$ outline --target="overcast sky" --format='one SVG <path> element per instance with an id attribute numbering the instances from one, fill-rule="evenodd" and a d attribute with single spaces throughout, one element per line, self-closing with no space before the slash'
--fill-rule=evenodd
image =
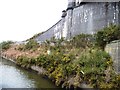
<path id="1" fill-rule="evenodd" d="M 7 41 L 5 40 L 21 41 L 29 38 L 33 36 L 34 34 L 39 33 L 46 30 L 56 23 L 57 21 L 61 19 L 62 11 L 63 10 L 67 8 L 67 1 L 69 0 L 0 0 L 0 42 L 4 40 Z"/>

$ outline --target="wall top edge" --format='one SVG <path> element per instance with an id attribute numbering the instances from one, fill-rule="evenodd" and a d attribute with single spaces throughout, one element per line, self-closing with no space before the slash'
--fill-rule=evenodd
<path id="1" fill-rule="evenodd" d="M 116 43 L 120 42 L 120 40 L 115 40 L 110 43 Z"/>
<path id="2" fill-rule="evenodd" d="M 79 0 L 77 1 L 84 2 L 120 2 L 120 0 Z"/>

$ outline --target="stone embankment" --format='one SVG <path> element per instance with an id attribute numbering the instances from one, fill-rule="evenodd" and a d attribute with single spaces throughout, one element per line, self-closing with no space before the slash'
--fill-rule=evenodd
<path id="1" fill-rule="evenodd" d="M 14 62 L 16 61 L 11 58 L 13 57 L 9 57 L 5 55 L 1 55 L 1 57 L 10 61 L 16 64 L 18 63 Z"/>
<path id="2" fill-rule="evenodd" d="M 45 74 L 46 70 L 42 67 L 40 67 L 36 65 L 37 66 L 34 65 L 29 68 L 32 70 L 38 72 L 38 74 L 42 74 L 40 75 Z M 19 64 L 13 59 L 11 58 L 13 57 L 9 57 L 5 55 L 1 55 L 2 57 L 3 58 L 12 62 L 16 64 L 17 65 Z"/>

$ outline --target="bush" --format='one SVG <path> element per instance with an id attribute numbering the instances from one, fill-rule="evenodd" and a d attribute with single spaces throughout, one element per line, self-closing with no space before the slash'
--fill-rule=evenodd
<path id="1" fill-rule="evenodd" d="M 112 41 L 116 40 L 120 40 L 120 26 L 112 25 L 109 27 L 107 27 L 99 31 L 95 34 L 96 42 L 96 46 L 98 46 L 102 48 L 103 50 L 106 45 L 107 44 L 111 42 Z"/>
<path id="2" fill-rule="evenodd" d="M 109 62 L 111 59 L 109 55 L 110 54 L 108 54 L 104 51 L 97 49 L 89 49 L 91 50 L 87 50 L 82 53 L 79 59 L 79 64 L 81 68 L 81 70 L 85 72 L 85 73 L 89 73 L 93 72 L 94 74 L 94 72 L 103 73 L 104 70 L 109 66 L 107 62 Z"/>
<path id="3" fill-rule="evenodd" d="M 5 41 L 1 43 L 0 46 L 1 46 L 3 50 L 5 50 L 9 49 L 11 45 L 13 42 L 11 41 Z"/>
<path id="4" fill-rule="evenodd" d="M 42 54 L 37 57 L 38 58 L 33 58 L 31 59 L 24 56 L 23 57 L 19 57 L 17 61 L 20 65 L 27 67 L 33 64 L 42 67 L 47 70 L 46 75 L 54 81 L 57 86 L 60 85 L 67 87 L 69 87 L 73 85 L 74 87 L 78 87 L 82 84 L 85 83 L 90 86 L 96 88 L 111 88 L 118 87 L 120 86 L 119 82 L 120 80 L 120 76 L 116 76 L 116 75 L 113 70 L 112 64 L 113 64 L 112 60 L 108 54 L 103 50 L 97 47 L 94 47 L 94 42 L 97 46 L 102 47 L 103 47 L 108 43 L 109 43 L 113 40 L 115 40 L 120 39 L 120 29 L 118 26 L 112 25 L 112 26 L 108 28 L 104 28 L 103 30 L 94 35 L 96 36 L 92 35 L 81 34 L 77 36 L 76 36 L 71 40 L 70 41 L 66 41 L 63 39 L 58 39 L 52 38 L 51 41 L 46 41 L 46 50 L 50 49 L 49 50 L 52 52 L 48 55 L 49 54 Z M 38 43 L 33 40 L 31 40 L 25 45 L 25 49 L 29 49 L 27 50 L 33 49 L 38 47 Z M 55 44 L 54 45 L 50 45 L 51 42 Z M 95 41 L 96 39 L 96 43 Z"/>
<path id="5" fill-rule="evenodd" d="M 74 37 L 73 38 L 70 42 L 71 42 L 71 44 L 77 48 L 83 47 L 81 48 L 92 47 L 93 45 L 94 39 L 93 35 L 85 34 L 81 34 L 79 35 L 78 35 Z"/>
<path id="6" fill-rule="evenodd" d="M 82 80 L 86 82 L 91 86 L 95 88 L 100 88 L 100 85 L 98 85 L 102 82 L 104 82 L 104 84 L 106 83 L 105 80 L 106 82 L 105 75 L 106 77 L 105 70 L 109 69 L 107 68 L 110 67 L 112 68 L 112 61 L 109 55 L 109 53 L 108 55 L 105 51 L 98 49 L 89 49 L 83 52 L 82 53 L 80 57 L 81 58 L 79 58 L 77 63 L 79 64 L 79 69 L 77 71 L 78 73 L 82 73 L 83 75 L 83 76 Z M 111 68 L 110 73 L 112 70 Z M 111 78 L 112 77 L 108 78 L 111 79 Z"/>
<path id="7" fill-rule="evenodd" d="M 18 65 L 19 65 L 23 67 L 30 68 L 30 66 L 36 64 L 36 59 L 34 58 L 29 58 L 26 56 L 19 56 L 16 61 Z"/>
<path id="8" fill-rule="evenodd" d="M 29 42 L 27 42 L 24 48 L 26 50 L 34 49 L 34 50 L 38 48 L 39 44 L 38 45 L 37 41 L 33 40 L 29 40 Z"/>
<path id="9" fill-rule="evenodd" d="M 45 55 L 41 55 L 37 57 L 36 61 L 36 65 L 41 66 L 45 68 L 47 67 L 47 66 L 50 62 L 47 58 L 47 56 Z"/>
<path id="10" fill-rule="evenodd" d="M 17 64 L 21 65 L 22 67 L 26 67 L 29 63 L 29 58 L 25 56 L 19 56 L 17 59 Z"/>

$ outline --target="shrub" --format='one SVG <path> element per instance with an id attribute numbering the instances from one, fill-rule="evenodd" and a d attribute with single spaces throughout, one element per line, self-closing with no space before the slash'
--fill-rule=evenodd
<path id="1" fill-rule="evenodd" d="M 19 56 L 17 59 L 17 64 L 23 66 L 21 67 L 26 67 L 30 64 L 29 61 L 30 59 L 28 57 L 24 56 Z"/>
<path id="2" fill-rule="evenodd" d="M 120 40 L 120 26 L 114 25 L 109 26 L 111 27 L 107 27 L 99 31 L 95 34 L 96 42 L 96 46 L 98 46 L 102 48 L 103 50 L 106 45 L 107 44 L 111 42 L 112 41 L 116 40 Z"/>
<path id="3" fill-rule="evenodd" d="M 74 37 L 73 38 L 70 42 L 71 42 L 71 44 L 77 48 L 83 47 L 81 48 L 92 47 L 93 45 L 94 38 L 93 35 L 85 34 L 81 34 L 79 35 L 78 35 Z"/>
<path id="4" fill-rule="evenodd" d="M 29 42 L 27 42 L 24 48 L 25 50 L 36 49 L 38 49 L 36 48 L 40 45 L 36 42 L 38 41 L 33 40 L 29 40 Z"/>
<path id="5" fill-rule="evenodd" d="M 1 43 L 0 46 L 1 46 L 3 50 L 5 50 L 9 49 L 11 45 L 13 42 L 11 41 L 5 41 Z"/>
<path id="6" fill-rule="evenodd" d="M 97 47 L 94 47 L 94 42 L 97 46 L 102 47 L 103 47 L 108 43 L 109 43 L 113 40 L 115 40 L 120 39 L 120 31 L 119 33 L 120 28 L 117 26 L 112 25 L 112 26 L 108 28 L 104 28 L 103 30 L 94 35 L 96 36 L 92 35 L 81 34 L 77 36 L 76 36 L 71 40 L 70 41 L 66 41 L 63 39 L 58 39 L 52 38 L 51 41 L 46 41 L 45 45 L 47 46 L 46 48 L 45 46 L 46 52 L 49 48 L 51 52 L 48 56 L 48 54 L 42 54 L 40 55 L 36 58 L 31 58 L 31 59 L 24 56 L 18 58 L 17 62 L 21 65 L 27 67 L 33 64 L 37 65 L 46 69 L 46 75 L 54 81 L 57 86 L 60 85 L 62 85 L 66 87 L 72 86 L 72 85 L 79 88 L 80 84 L 85 83 L 90 86 L 96 88 L 111 88 L 118 87 L 120 86 L 119 82 L 120 80 L 120 76 L 117 76 L 114 74 L 112 64 L 113 64 L 112 60 L 108 54 L 103 50 Z M 25 49 L 29 49 L 28 50 L 37 48 L 38 46 L 37 42 L 33 41 L 35 40 L 31 40 L 25 45 Z M 55 44 L 54 45 L 50 45 L 51 42 Z M 95 41 L 96 39 L 96 43 Z M 110 70 L 109 68 L 110 66 Z M 107 75 L 106 73 L 107 71 Z"/>
<path id="7" fill-rule="evenodd" d="M 48 60 L 46 55 L 41 55 L 37 57 L 36 61 L 36 65 L 42 66 L 42 67 L 46 68 L 47 66 L 48 64 L 49 66 L 50 61 Z"/>
<path id="8" fill-rule="evenodd" d="M 99 84 L 101 82 L 105 82 L 105 69 L 106 71 L 108 67 L 112 67 L 112 63 L 108 63 L 111 62 L 111 57 L 110 59 L 109 53 L 108 55 L 105 51 L 98 49 L 90 49 L 88 50 L 87 50 L 83 52 L 82 53 L 80 57 L 81 58 L 79 58 L 77 63 L 79 64 L 79 68 L 77 72 L 80 73 L 84 74 L 83 75 L 83 81 L 85 81 L 93 87 L 96 88 L 96 87 L 100 87 Z"/>
<path id="9" fill-rule="evenodd" d="M 97 49 L 89 49 L 91 50 L 86 50 L 88 51 L 83 52 L 79 59 L 79 64 L 81 68 L 81 70 L 85 72 L 85 73 L 96 72 L 94 71 L 101 73 L 103 72 L 101 71 L 104 71 L 108 66 L 107 62 L 110 61 L 110 57 L 109 54 L 108 54 L 105 52 L 101 50 Z"/>
<path id="10" fill-rule="evenodd" d="M 19 65 L 23 67 L 30 68 L 31 65 L 35 65 L 36 63 L 36 58 L 29 58 L 26 56 L 19 56 L 16 61 L 18 65 Z"/>

